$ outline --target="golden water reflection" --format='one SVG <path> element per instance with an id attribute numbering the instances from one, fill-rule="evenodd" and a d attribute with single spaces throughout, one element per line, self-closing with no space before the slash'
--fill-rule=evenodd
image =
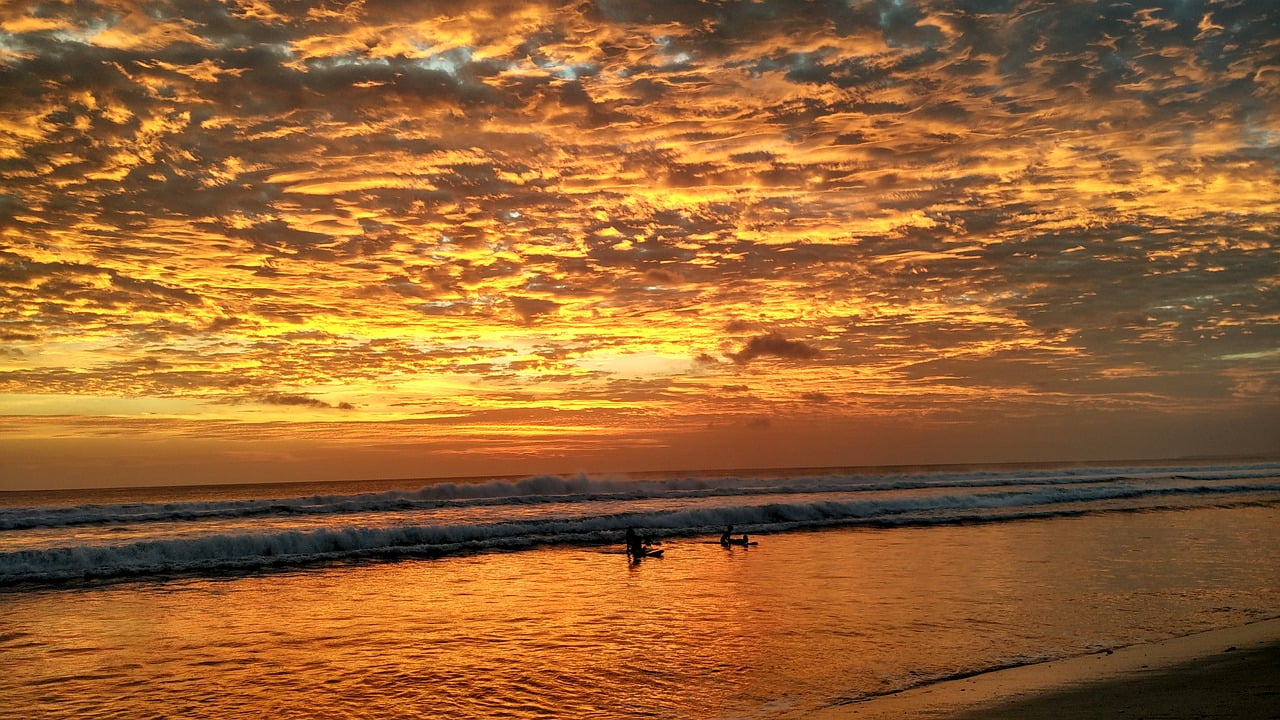
<path id="1" fill-rule="evenodd" d="M 991 665 L 1125 644 L 1240 623 L 1280 611 L 1277 527 L 1280 509 L 1275 506 L 1114 515 L 1003 524 L 885 530 L 845 529 L 763 536 L 756 548 L 727 550 L 703 538 L 667 542 L 665 557 L 631 564 L 613 548 L 554 549 L 437 560 L 346 566 L 244 578 L 146 583 L 1 596 L 0 650 L 11 662 L 0 693 L 32 716 L 229 718 L 580 717 L 797 717 L 820 707 Z"/>

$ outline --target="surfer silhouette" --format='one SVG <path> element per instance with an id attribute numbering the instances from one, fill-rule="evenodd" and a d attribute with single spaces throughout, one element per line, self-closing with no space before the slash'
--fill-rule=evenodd
<path id="1" fill-rule="evenodd" d="M 629 556 L 637 558 L 644 556 L 643 542 L 640 536 L 635 532 L 634 528 L 628 527 L 626 531 L 625 539 L 626 545 L 626 551 Z"/>
<path id="2" fill-rule="evenodd" d="M 733 526 L 729 525 L 726 529 L 720 538 L 720 545 L 727 546 L 731 543 Z"/>

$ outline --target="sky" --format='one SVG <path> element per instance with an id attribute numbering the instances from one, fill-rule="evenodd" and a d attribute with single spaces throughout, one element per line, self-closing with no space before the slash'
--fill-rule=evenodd
<path id="1" fill-rule="evenodd" d="M 1088 2 L 955 0 L 486 2 L 247 0 L 11 0 L 0 6 L 0 489 L 678 469 L 1094 460 L 1280 453 L 1280 8 L 1270 0 Z"/>

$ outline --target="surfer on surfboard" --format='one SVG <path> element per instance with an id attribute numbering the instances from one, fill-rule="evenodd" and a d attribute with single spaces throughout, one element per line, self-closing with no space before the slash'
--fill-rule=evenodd
<path id="1" fill-rule="evenodd" d="M 637 558 L 644 556 L 643 541 L 633 528 L 628 527 L 625 535 L 626 551 L 628 555 Z"/>
<path id="2" fill-rule="evenodd" d="M 725 547 L 736 545 L 746 546 L 750 544 L 748 535 L 744 533 L 741 538 L 735 538 L 732 536 L 733 526 L 728 526 L 725 531 L 721 536 L 720 540 L 720 544 Z"/>
<path id="3" fill-rule="evenodd" d="M 662 557 L 663 550 L 655 550 L 650 546 L 650 542 L 636 533 L 634 528 L 627 528 L 627 535 L 626 539 L 627 547 L 627 555 L 633 563 L 645 558 L 643 557 Z"/>
<path id="4" fill-rule="evenodd" d="M 643 558 L 650 557 L 661 557 L 665 551 L 661 549 L 653 549 L 649 540 L 646 539 L 637 534 L 634 529 L 629 527 L 626 531 L 625 539 L 626 547 L 626 553 L 632 561 L 638 561 Z"/>

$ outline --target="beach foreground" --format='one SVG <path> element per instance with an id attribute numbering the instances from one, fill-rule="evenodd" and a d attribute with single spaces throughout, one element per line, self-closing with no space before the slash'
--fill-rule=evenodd
<path id="1" fill-rule="evenodd" d="M 1280 618 L 1120 649 L 1109 652 L 986 673 L 823 711 L 811 717 L 830 720 L 877 720 L 883 718 L 947 718 L 952 720 L 1137 718 L 1179 720 L 1219 718 L 1280 719 Z"/>

